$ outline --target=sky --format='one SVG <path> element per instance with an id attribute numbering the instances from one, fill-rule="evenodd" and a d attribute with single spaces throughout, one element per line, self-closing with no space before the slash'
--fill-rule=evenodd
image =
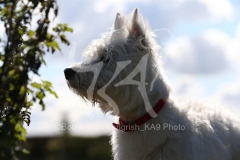
<path id="1" fill-rule="evenodd" d="M 71 43 L 70 47 L 61 45 L 62 53 L 49 54 L 46 57 L 47 66 L 42 66 L 40 70 L 41 79 L 45 79 L 52 82 L 55 90 L 58 94 L 58 99 L 49 94 L 45 100 L 46 106 L 46 110 L 42 112 L 39 105 L 34 105 L 31 111 L 32 112 L 31 123 L 27 129 L 29 136 L 45 136 L 61 134 L 66 127 L 62 122 L 64 117 L 68 119 L 69 123 L 68 127 L 72 135 L 85 136 L 93 136 L 106 135 L 110 134 L 113 129 L 112 124 L 117 118 L 107 114 L 103 114 L 97 106 L 93 107 L 89 102 L 85 102 L 79 97 L 70 91 L 66 83 L 63 71 L 66 67 L 82 60 L 82 53 L 89 43 L 111 28 L 115 19 L 116 13 L 130 14 L 136 7 L 147 21 L 157 36 L 156 38 L 161 47 L 159 54 L 162 58 L 165 73 L 172 90 L 172 95 L 180 99 L 196 101 L 222 106 L 240 115 L 240 45 L 240 8 L 240 2 L 236 0 L 159 0 L 93 0 L 83 1 L 73 0 L 69 1 L 59 0 L 59 14 L 58 18 L 54 20 L 54 24 L 61 23 L 68 23 L 75 31 L 67 36 Z M 0 34 L 3 33 L 0 29 Z"/>

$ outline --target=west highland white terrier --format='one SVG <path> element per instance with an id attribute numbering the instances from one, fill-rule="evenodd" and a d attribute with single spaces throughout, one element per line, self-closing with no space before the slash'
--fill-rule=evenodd
<path id="1" fill-rule="evenodd" d="M 85 51 L 87 59 L 85 62 L 76 64 L 71 67 L 64 70 L 66 80 L 71 90 L 83 98 L 90 100 L 93 104 L 98 103 L 103 112 L 111 112 L 111 114 L 119 117 L 119 122 L 113 123 L 114 129 L 111 140 L 113 155 L 115 160 L 240 160 L 240 121 L 238 117 L 217 107 L 208 106 L 196 103 L 190 103 L 180 104 L 170 96 L 170 90 L 162 72 L 158 54 L 160 48 L 154 39 L 154 35 L 148 24 L 139 13 L 137 8 L 132 14 L 127 16 L 123 16 L 118 13 L 112 30 L 102 36 L 101 39 L 94 40 Z"/>

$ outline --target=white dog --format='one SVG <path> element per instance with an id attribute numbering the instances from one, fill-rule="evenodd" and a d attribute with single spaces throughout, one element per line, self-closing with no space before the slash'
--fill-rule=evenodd
<path id="1" fill-rule="evenodd" d="M 147 23 L 138 12 L 137 8 L 132 15 L 124 16 L 117 14 L 114 27 L 111 31 L 103 35 L 101 39 L 96 40 L 86 49 L 87 61 L 83 63 L 79 63 L 70 68 L 64 69 L 65 77 L 69 86 L 76 94 L 93 102 L 93 104 L 98 103 L 103 112 L 109 112 L 119 117 L 119 123 L 112 123 L 116 129 L 113 133 L 111 142 L 112 144 L 114 160 L 240 160 L 240 120 L 234 115 L 215 107 L 210 107 L 195 103 L 179 104 L 170 97 L 170 90 L 161 71 L 161 68 L 158 56 L 159 47 L 154 39 L 154 35 L 151 31 Z"/>

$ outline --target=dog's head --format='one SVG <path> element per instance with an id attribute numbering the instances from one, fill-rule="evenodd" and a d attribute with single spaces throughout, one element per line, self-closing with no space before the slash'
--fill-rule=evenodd
<path id="1" fill-rule="evenodd" d="M 158 69 L 157 53 L 160 47 L 157 44 L 153 38 L 153 34 L 149 28 L 148 24 L 139 13 L 137 8 L 132 14 L 127 16 L 122 16 L 118 13 L 112 30 L 101 37 L 101 39 L 95 40 L 88 46 L 84 53 L 87 59 L 85 62 L 75 64 L 70 68 L 66 68 L 64 72 L 65 73 L 65 77 L 70 88 L 78 95 L 93 102 L 93 103 L 98 102 L 102 110 L 106 111 L 111 111 L 115 114 L 124 114 L 136 109 L 136 106 L 143 104 L 143 98 L 140 90 L 145 87 L 148 97 L 150 92 L 151 84 L 156 76 L 156 75 L 160 75 Z"/>

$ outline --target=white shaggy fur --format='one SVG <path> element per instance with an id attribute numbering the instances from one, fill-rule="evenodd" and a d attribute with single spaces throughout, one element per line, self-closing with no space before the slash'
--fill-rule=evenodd
<path id="1" fill-rule="evenodd" d="M 77 72 L 73 76 L 65 75 L 69 86 L 76 94 L 93 102 L 93 104 L 98 103 L 104 112 L 110 112 L 126 121 L 134 121 L 147 112 L 138 85 L 125 85 L 117 86 L 114 84 L 118 83 L 129 75 L 137 65 L 144 55 L 149 54 L 146 73 L 145 85 L 149 102 L 153 106 L 162 98 L 169 97 L 162 110 L 159 112 L 157 117 L 153 118 L 139 128 L 139 130 L 128 132 L 123 132 L 119 130 L 114 130 L 111 141 L 114 160 L 240 160 L 240 121 L 238 117 L 217 107 L 213 107 L 195 103 L 190 103 L 180 104 L 170 97 L 170 91 L 162 72 L 158 55 L 159 47 L 154 39 L 154 35 L 151 31 L 149 26 L 136 9 L 133 14 L 124 17 L 117 13 L 114 27 L 111 31 L 103 35 L 101 39 L 93 41 L 91 45 L 86 50 L 87 62 L 75 64 L 71 69 Z M 131 62 L 111 82 L 112 77 L 118 68 L 118 62 L 123 62 L 126 61 Z M 140 81 L 140 76 L 136 75 L 135 80 Z M 93 81 L 96 81 L 96 86 L 91 85 Z M 98 77 L 94 77 L 94 73 L 99 73 Z M 112 106 L 114 102 L 118 106 Z M 111 98 L 114 101 L 110 102 Z"/>

